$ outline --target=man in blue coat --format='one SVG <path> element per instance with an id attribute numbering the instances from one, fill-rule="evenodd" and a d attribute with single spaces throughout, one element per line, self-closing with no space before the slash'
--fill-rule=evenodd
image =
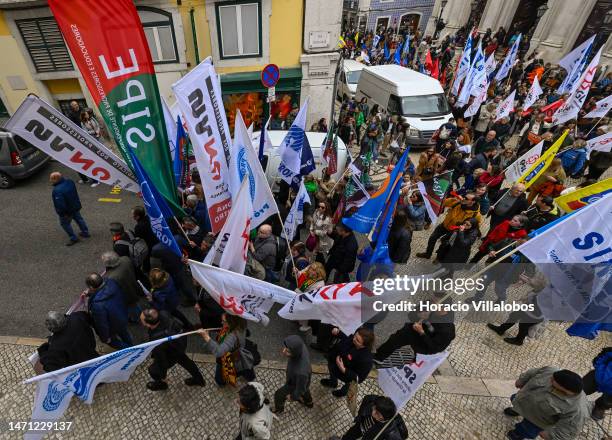
<path id="1" fill-rule="evenodd" d="M 116 282 L 110 278 L 105 280 L 97 273 L 91 273 L 86 279 L 86 284 L 88 288 L 89 301 L 88 302 L 88 310 L 93 320 L 94 328 L 101 341 L 117 349 L 122 349 L 133 345 L 132 338 L 128 330 L 128 310 L 123 298 L 124 296 Z"/>
<path id="2" fill-rule="evenodd" d="M 81 205 L 76 186 L 72 180 L 64 178 L 61 173 L 57 172 L 50 173 L 50 181 L 53 186 L 52 196 L 54 207 L 60 219 L 60 224 L 69 236 L 70 240 L 66 245 L 71 246 L 79 241 L 71 225 L 72 220 L 75 220 L 80 229 L 80 236 L 86 238 L 90 237 L 88 227 L 80 213 Z"/>

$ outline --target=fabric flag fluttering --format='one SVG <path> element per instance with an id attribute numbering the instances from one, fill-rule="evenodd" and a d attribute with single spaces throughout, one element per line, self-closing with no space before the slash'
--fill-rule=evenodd
<path id="1" fill-rule="evenodd" d="M 298 226 L 302 224 L 304 219 L 304 203 L 312 204 L 312 202 L 303 181 L 301 181 L 298 192 L 287 216 L 284 223 L 284 228 L 282 232 L 282 235 L 292 241 L 298 229 Z"/>
<path id="2" fill-rule="evenodd" d="M 182 253 L 166 221 L 166 218 L 172 218 L 173 214 L 163 198 L 158 192 L 146 173 L 136 156 L 132 154 L 132 161 L 136 175 L 140 185 L 143 202 L 146 211 L 150 219 L 151 229 L 159 241 L 171 250 L 178 256 L 182 258 Z"/>
<path id="3" fill-rule="evenodd" d="M 251 200 L 251 228 L 255 228 L 262 224 L 269 216 L 278 212 L 278 208 L 256 152 L 253 145 L 240 111 L 236 112 L 234 138 L 232 153 L 230 160 L 229 173 L 230 183 L 232 186 L 232 194 L 235 194 L 234 201 L 236 200 L 238 192 L 244 180 L 248 181 L 248 190 Z"/>
<path id="4" fill-rule="evenodd" d="M 186 336 L 191 333 L 184 333 L 145 343 L 117 351 L 68 367 L 31 378 L 23 382 L 25 384 L 36 383 L 37 387 L 31 421 L 55 421 L 60 419 L 67 409 L 74 395 L 87 404 L 92 404 L 96 387 L 101 383 L 126 382 L 134 371 L 149 355 L 160 344 Z M 48 433 L 47 431 L 28 431 L 24 437 L 28 440 L 38 440 Z"/>
<path id="5" fill-rule="evenodd" d="M 583 117 L 585 118 L 601 118 L 606 116 L 612 105 L 612 95 L 610 95 L 596 102 L 596 107 Z"/>
<path id="6" fill-rule="evenodd" d="M 555 198 L 555 202 L 564 212 L 572 212 L 580 209 L 612 193 L 612 177 L 605 180 L 576 190 L 564 195 Z"/>
<path id="7" fill-rule="evenodd" d="M 571 94 L 574 90 L 585 66 L 593 45 L 596 35 L 594 35 L 574 49 L 558 62 L 559 66 L 566 70 L 567 74 L 557 90 L 557 94 L 561 95 L 565 93 Z"/>
<path id="8" fill-rule="evenodd" d="M 505 178 L 510 182 L 517 182 L 527 170 L 529 168 L 536 163 L 541 156 L 544 142 L 541 141 L 514 161 L 505 171 Z"/>
<path id="9" fill-rule="evenodd" d="M 281 177 L 284 181 L 291 184 L 294 177 L 307 174 L 315 168 L 313 158 L 308 170 L 304 170 L 304 154 L 309 153 L 312 159 L 312 152 L 305 132 L 309 98 L 306 99 L 299 112 L 282 142 L 279 149 L 281 159 L 278 170 Z"/>
<path id="10" fill-rule="evenodd" d="M 264 159 L 264 153 L 272 147 L 272 143 L 269 137 L 268 131 L 267 127 L 271 119 L 271 115 L 267 121 L 262 127 L 259 137 L 258 158 L 261 164 Z"/>
<path id="11" fill-rule="evenodd" d="M 266 326 L 269 322 L 268 313 L 274 303 L 286 304 L 296 296 L 294 292 L 274 284 L 199 262 L 189 260 L 189 265 L 194 278 L 226 312 L 236 315 L 248 320 L 259 322 Z"/>
<path id="12" fill-rule="evenodd" d="M 442 211 L 443 207 L 443 203 L 449 192 L 452 188 L 452 171 L 448 171 L 444 173 L 432 177 L 432 178 L 417 182 L 418 188 L 423 197 L 426 209 L 433 225 L 437 222 L 438 217 Z"/>
<path id="13" fill-rule="evenodd" d="M 59 0 L 50 0 L 48 4 L 96 105 L 127 164 L 132 166 L 129 150 L 137 157 L 157 189 L 172 206 L 176 212 L 182 212 L 175 186 L 167 133 L 163 117 L 163 109 L 155 74 L 155 68 L 139 15 L 132 0 L 114 0 L 111 5 L 106 2 L 67 2 Z"/>
<path id="14" fill-rule="evenodd" d="M 216 234 L 220 231 L 229 213 L 232 198 L 230 181 L 228 168 L 230 160 L 231 146 L 231 138 L 222 99 L 221 90 L 218 76 L 212 63 L 212 59 L 209 57 L 184 76 L 172 86 L 180 109 L 183 114 L 193 148 L 211 222 L 212 232 Z"/>
<path id="15" fill-rule="evenodd" d="M 514 111 L 514 103 L 516 92 L 514 89 L 498 106 L 496 110 L 496 117 L 495 122 L 503 118 L 508 117 L 510 113 Z"/>
<path id="16" fill-rule="evenodd" d="M 173 162 L 173 169 L 175 178 L 176 187 L 185 185 L 186 176 L 188 172 L 185 165 L 188 164 L 187 152 L 188 138 L 183 126 L 180 116 L 178 116 L 177 119 L 175 132 L 176 134 L 176 138 Z"/>
<path id="17" fill-rule="evenodd" d="M 487 91 L 489 87 L 489 83 L 486 75 L 482 76 L 481 83 L 476 87 L 479 91 L 478 95 L 475 96 L 470 105 L 466 110 L 464 114 L 466 118 L 470 117 L 476 114 L 481 106 L 486 100 L 487 96 Z"/>
<path id="18" fill-rule="evenodd" d="M 507 55 L 495 76 L 497 83 L 501 82 L 508 74 L 515 63 L 518 50 L 522 36 L 520 33 L 519 35 L 510 49 Z"/>
<path id="19" fill-rule="evenodd" d="M 245 269 L 249 247 L 249 235 L 252 228 L 251 221 L 253 210 L 248 179 L 245 178 L 238 192 L 227 220 L 215 241 L 213 246 L 209 251 L 204 260 L 204 263 L 217 266 L 238 273 L 243 274 Z"/>
<path id="20" fill-rule="evenodd" d="M 449 353 L 445 351 L 439 353 L 428 355 L 417 353 L 415 362 L 406 364 L 400 367 L 378 368 L 378 383 L 380 387 L 384 392 L 395 404 L 398 411 L 405 406 L 407 402 L 411 399 L 427 380 L 444 361 L 447 357 Z"/>
<path id="21" fill-rule="evenodd" d="M 370 195 L 365 188 L 360 180 L 357 175 L 353 174 L 351 177 L 351 180 L 356 189 L 350 196 L 346 198 L 345 205 L 345 210 L 347 211 L 351 209 L 356 207 L 358 208 L 362 206 L 370 199 Z"/>
<path id="22" fill-rule="evenodd" d="M 565 130 L 563 134 L 559 138 L 528 170 L 516 182 L 524 184 L 526 189 L 527 189 L 544 173 L 551 163 L 569 132 L 569 130 Z"/>
<path id="23" fill-rule="evenodd" d="M 169 147 L 171 155 L 171 158 L 174 164 L 176 148 L 177 130 L 176 119 L 173 117 L 169 107 L 165 99 L 161 97 L 162 108 L 163 112 L 164 121 L 168 137 Z"/>
<path id="24" fill-rule="evenodd" d="M 472 65 L 467 75 L 460 93 L 456 101 L 461 105 L 465 105 L 468 101 L 470 96 L 474 94 L 476 86 L 477 86 L 483 83 L 483 77 L 486 78 L 485 61 L 483 52 L 480 42 L 479 44 Z"/>
<path id="25" fill-rule="evenodd" d="M 588 140 L 586 146 L 589 154 L 594 151 L 599 151 L 610 152 L 612 148 L 612 131 L 611 131 L 592 139 Z"/>
<path id="26" fill-rule="evenodd" d="M 577 86 L 574 91 L 563 104 L 554 114 L 552 123 L 555 125 L 561 124 L 571 119 L 576 118 L 585 101 L 596 73 L 603 47 L 598 51 L 589 64 L 580 78 Z"/>
<path id="27" fill-rule="evenodd" d="M 322 158 L 326 165 L 326 175 L 334 175 L 337 171 L 337 156 L 338 138 L 337 134 L 333 134 L 333 128 L 330 123 L 330 128 L 324 141 Z"/>
<path id="28" fill-rule="evenodd" d="M 463 51 L 460 59 L 458 65 L 452 88 L 452 94 L 456 96 L 458 95 L 461 82 L 467 75 L 470 69 L 471 63 L 472 39 L 472 33 L 468 37 Z"/>
<path id="29" fill-rule="evenodd" d="M 401 41 L 396 47 L 394 55 L 394 63 L 399 65 L 400 63 L 401 65 L 402 44 Z"/>
<path id="30" fill-rule="evenodd" d="M 524 101 L 522 106 L 523 110 L 529 109 L 537 100 L 541 96 L 543 92 L 539 83 L 539 79 L 536 75 L 528 93 Z"/>
<path id="31" fill-rule="evenodd" d="M 397 182 L 403 174 L 408 155 L 409 149 L 406 149 L 402 156 L 396 164 L 392 172 L 388 175 L 379 188 L 361 208 L 351 216 L 342 220 L 345 225 L 355 231 L 366 234 L 373 228 L 377 220 L 389 198 L 392 190 Z"/>
<path id="32" fill-rule="evenodd" d="M 488 79 L 491 80 L 492 75 L 495 70 L 497 66 L 497 62 L 495 59 L 495 54 L 493 51 L 486 60 L 485 67 L 486 74 Z"/>

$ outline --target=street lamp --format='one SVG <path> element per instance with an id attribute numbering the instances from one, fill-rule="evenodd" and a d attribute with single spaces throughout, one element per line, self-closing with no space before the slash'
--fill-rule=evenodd
<path id="1" fill-rule="evenodd" d="M 441 30 L 444 29 L 445 25 L 441 18 L 443 13 L 444 9 L 448 2 L 448 0 L 441 0 L 441 7 L 439 15 L 437 19 L 436 20 L 436 27 L 434 35 L 434 39 L 435 41 L 438 37 Z"/>

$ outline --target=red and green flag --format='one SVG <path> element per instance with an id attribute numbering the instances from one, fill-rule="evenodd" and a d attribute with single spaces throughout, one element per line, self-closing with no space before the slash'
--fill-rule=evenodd
<path id="1" fill-rule="evenodd" d="M 452 171 L 447 171 L 447 172 L 437 175 L 423 181 L 418 181 L 417 186 L 423 197 L 426 208 L 432 223 L 436 223 L 438 216 L 442 213 L 443 207 L 443 202 L 452 188 Z"/>
<path id="2" fill-rule="evenodd" d="M 132 0 L 95 1 L 75 0 L 49 0 L 49 5 L 98 109 L 115 140 L 126 162 L 134 169 L 129 151 L 135 155 L 157 189 L 175 208 L 180 210 L 174 180 L 172 162 L 168 146 L 168 140 L 162 112 L 162 106 L 152 59 L 140 20 Z"/>

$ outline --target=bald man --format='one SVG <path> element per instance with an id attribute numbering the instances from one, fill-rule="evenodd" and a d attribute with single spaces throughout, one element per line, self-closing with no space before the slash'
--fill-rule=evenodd
<path id="1" fill-rule="evenodd" d="M 529 208 L 529 204 L 525 195 L 525 185 L 516 182 L 509 190 L 505 192 L 491 210 L 491 230 L 501 223 L 505 220 L 508 220 Z"/>
<path id="2" fill-rule="evenodd" d="M 53 186 L 52 196 L 54 207 L 59 217 L 60 224 L 69 237 L 70 241 L 66 243 L 66 246 L 71 246 L 80 241 L 75 234 L 71 224 L 72 220 L 75 220 L 80 229 L 80 236 L 86 238 L 90 237 L 87 224 L 80 214 L 81 205 L 76 186 L 72 180 L 64 178 L 60 172 L 54 172 L 50 174 L 50 182 Z"/>
<path id="3" fill-rule="evenodd" d="M 267 224 L 262 224 L 259 228 L 255 240 L 249 244 L 249 248 L 254 258 L 264 266 L 266 273 L 265 281 L 272 282 L 278 281 L 277 276 L 274 272 L 274 268 L 276 261 L 276 256 L 278 249 L 276 238 L 272 233 L 272 227 Z"/>

